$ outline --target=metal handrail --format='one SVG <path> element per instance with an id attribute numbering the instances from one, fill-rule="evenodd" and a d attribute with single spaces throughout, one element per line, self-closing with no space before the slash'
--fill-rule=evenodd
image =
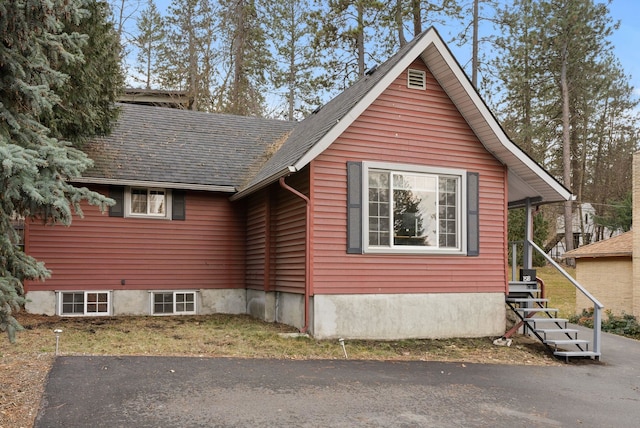
<path id="1" fill-rule="evenodd" d="M 550 257 L 538 246 L 533 241 L 526 240 L 525 242 L 527 243 L 539 253 L 574 286 L 578 290 L 593 303 L 594 307 L 593 334 L 593 350 L 598 356 L 601 355 L 601 325 L 603 304 L 601 303 L 556 262 Z"/>

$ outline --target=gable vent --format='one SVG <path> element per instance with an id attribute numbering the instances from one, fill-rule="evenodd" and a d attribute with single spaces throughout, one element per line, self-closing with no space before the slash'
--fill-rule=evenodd
<path id="1" fill-rule="evenodd" d="M 426 89 L 426 72 L 421 70 L 412 69 L 408 69 L 408 88 L 415 89 Z"/>

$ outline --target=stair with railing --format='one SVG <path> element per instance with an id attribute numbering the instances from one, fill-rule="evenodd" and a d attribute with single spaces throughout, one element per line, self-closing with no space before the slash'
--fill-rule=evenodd
<path id="1" fill-rule="evenodd" d="M 599 352 L 594 351 L 592 341 L 584 339 L 579 337 L 580 331 L 569 326 L 569 320 L 562 318 L 558 318 L 558 309 L 548 307 L 548 300 L 544 295 L 544 283 L 540 280 L 537 281 L 510 281 L 509 286 L 509 293 L 506 297 L 506 304 L 515 314 L 519 321 L 505 336 L 506 337 L 521 328 L 524 333 L 533 335 L 549 348 L 556 357 L 564 357 L 567 361 L 572 357 L 585 357 L 599 359 Z"/>

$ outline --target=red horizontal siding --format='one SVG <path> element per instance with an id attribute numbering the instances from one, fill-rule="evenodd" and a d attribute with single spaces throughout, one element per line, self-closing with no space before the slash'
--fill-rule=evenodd
<path id="1" fill-rule="evenodd" d="M 305 287 L 305 256 L 306 234 L 306 202 L 289 191 L 278 186 L 276 190 L 275 206 L 272 207 L 273 225 L 272 231 L 275 251 L 274 258 L 272 262 L 275 278 L 275 290 L 283 292 L 304 293 Z M 293 188 L 302 193 L 308 195 L 309 189 L 308 176 L 308 169 L 304 169 L 300 174 L 287 178 L 286 183 Z"/>
<path id="2" fill-rule="evenodd" d="M 373 293 L 504 292 L 506 280 L 505 259 L 505 219 L 506 189 L 504 167 L 483 147 L 448 97 L 422 63 L 418 61 L 411 66 L 427 71 L 427 90 L 411 90 L 406 87 L 406 75 L 402 75 L 323 153 L 313 161 L 313 184 L 314 206 L 313 229 L 313 285 L 315 294 Z M 480 173 L 480 257 L 434 255 L 368 254 L 346 254 L 346 163 L 350 161 L 377 161 L 462 169 Z"/>
<path id="3" fill-rule="evenodd" d="M 139 289 L 244 288 L 245 233 L 243 204 L 230 205 L 227 195 L 220 195 L 203 192 L 188 192 L 186 198 L 186 220 L 178 221 L 132 218 L 116 218 L 101 213 L 95 207 L 83 206 L 84 218 L 74 218 L 71 227 L 55 226 L 45 226 L 37 222 L 28 223 L 28 237 L 25 250 L 37 259 L 43 261 L 52 272 L 52 277 L 43 283 L 31 282 L 26 285 L 33 290 L 84 289 Z M 96 189 L 107 194 L 107 188 Z M 125 285 L 121 286 L 121 280 L 125 280 Z"/>

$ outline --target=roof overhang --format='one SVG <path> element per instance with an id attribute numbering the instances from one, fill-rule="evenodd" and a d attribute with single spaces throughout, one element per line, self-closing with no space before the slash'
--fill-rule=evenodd
<path id="1" fill-rule="evenodd" d="M 294 166 L 289 166 L 285 168 L 272 175 L 266 179 L 261 181 L 250 187 L 246 188 L 230 197 L 230 200 L 233 201 L 240 199 L 250 194 L 266 187 L 273 183 L 278 181 L 280 178 L 285 177 L 298 171 Z"/>
<path id="2" fill-rule="evenodd" d="M 111 185 L 128 186 L 134 186 L 158 188 L 166 188 L 186 190 L 194 190 L 211 192 L 230 193 L 236 193 L 236 188 L 232 186 L 207 185 L 187 183 L 164 182 L 124 179 L 115 179 L 91 177 L 79 177 L 72 180 L 73 182 L 85 184 Z"/>
<path id="3" fill-rule="evenodd" d="M 538 200 L 540 204 L 565 201 L 576 199 L 567 189 L 544 169 L 509 139 L 495 117 L 481 98 L 460 66 L 440 37 L 433 37 L 420 56 L 439 83 L 451 99 L 483 145 L 491 153 L 508 168 L 508 195 L 509 203 L 529 198 Z"/>

